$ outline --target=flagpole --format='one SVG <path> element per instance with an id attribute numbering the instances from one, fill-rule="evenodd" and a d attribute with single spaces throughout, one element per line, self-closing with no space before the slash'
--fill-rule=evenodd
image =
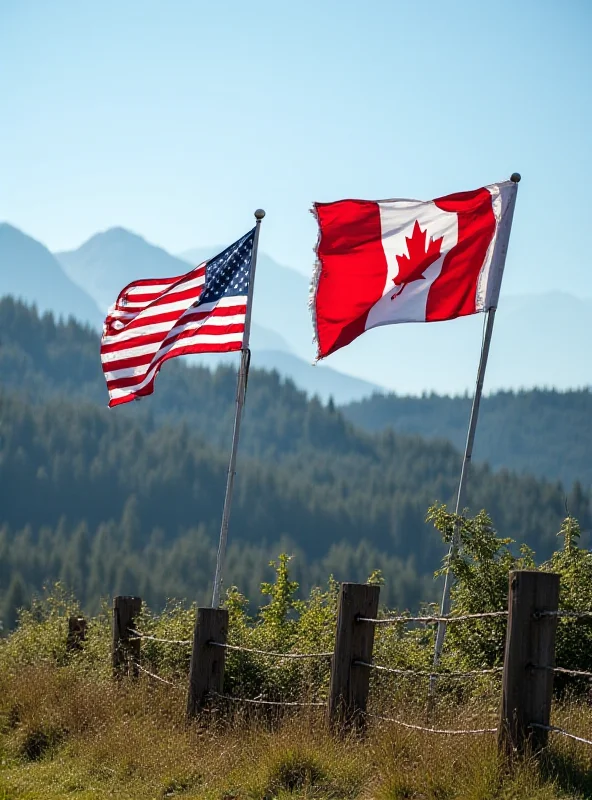
<path id="1" fill-rule="evenodd" d="M 503 273 L 511 229 L 518 183 L 522 180 L 520 174 L 512 173 L 511 180 L 516 186 L 507 209 L 504 230 L 501 231 L 502 238 L 499 265 L 499 276 L 498 283 L 494 290 L 491 304 L 487 311 L 487 316 L 481 351 L 476 383 L 457 495 L 455 513 L 458 518 L 464 508 L 468 472 L 471 461 L 483 387 L 494 323 L 501 280 Z M 452 540 L 449 551 L 440 612 L 441 617 L 449 615 L 451 600 L 450 596 L 453 581 L 450 564 L 460 545 L 460 526 L 457 521 L 454 528 Z M 437 629 L 436 640 L 432 668 L 436 669 L 440 660 L 446 632 L 446 621 L 439 621 Z M 433 696 L 435 685 L 435 676 L 431 675 L 429 694 Z"/>
<path id="2" fill-rule="evenodd" d="M 244 406 L 250 361 L 250 352 L 249 347 L 253 297 L 259 237 L 261 222 L 265 215 L 265 210 L 257 209 L 254 213 L 256 220 L 256 226 L 253 247 L 243 340 L 241 351 L 241 357 L 238 374 L 235 413 L 231 452 L 227 476 L 227 481 L 214 580 L 212 602 L 212 608 L 218 608 L 220 601 L 222 575 L 225 557 L 234 483 L 236 472 L 236 464 L 242 414 Z"/>

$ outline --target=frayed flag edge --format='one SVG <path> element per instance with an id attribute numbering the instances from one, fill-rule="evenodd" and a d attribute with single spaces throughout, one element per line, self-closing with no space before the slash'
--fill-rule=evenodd
<path id="1" fill-rule="evenodd" d="M 321 354 L 318 330 L 316 307 L 316 298 L 320 279 L 322 271 L 322 265 L 319 253 L 319 249 L 321 238 L 321 230 L 318 217 L 317 208 L 317 204 L 314 202 L 309 212 L 314 216 L 318 226 L 317 242 L 313 250 L 315 254 L 315 260 L 309 288 L 308 306 L 311 316 L 313 328 L 313 336 L 312 340 L 316 350 L 316 356 L 313 362 L 315 366 L 322 357 Z"/>

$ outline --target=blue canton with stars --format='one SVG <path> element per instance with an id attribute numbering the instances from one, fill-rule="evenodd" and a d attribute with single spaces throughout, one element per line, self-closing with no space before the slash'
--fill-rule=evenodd
<path id="1" fill-rule="evenodd" d="M 254 227 L 251 231 L 220 254 L 209 261 L 206 265 L 205 284 L 196 306 L 219 301 L 222 297 L 248 296 L 255 229 Z"/>

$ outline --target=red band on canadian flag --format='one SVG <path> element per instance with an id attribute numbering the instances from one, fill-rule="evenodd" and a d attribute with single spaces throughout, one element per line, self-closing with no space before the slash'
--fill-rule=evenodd
<path id="1" fill-rule="evenodd" d="M 454 194 L 431 201 L 401 200 L 372 201 L 346 200 L 330 203 L 316 203 L 313 208 L 319 227 L 316 268 L 311 293 L 311 306 L 318 347 L 318 358 L 322 358 L 348 344 L 365 331 L 379 326 L 404 322 L 427 322 L 451 319 L 483 311 L 497 304 L 508 232 L 502 225 L 516 191 L 516 184 L 509 181 L 468 192 Z"/>

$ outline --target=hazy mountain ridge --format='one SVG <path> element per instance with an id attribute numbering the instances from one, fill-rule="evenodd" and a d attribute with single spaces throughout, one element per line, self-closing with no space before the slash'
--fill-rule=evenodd
<path id="1" fill-rule="evenodd" d="M 592 339 L 592 301 L 560 292 L 523 297 L 501 296 L 496 316 L 485 382 L 485 392 L 551 387 L 563 390 L 592 384 L 592 359 L 589 352 Z M 425 324 L 392 325 L 368 331 L 351 344 L 328 358 L 327 362 L 341 371 L 349 363 L 357 376 L 371 380 L 380 375 L 380 383 L 400 395 L 420 395 L 426 392 L 435 392 L 441 395 L 457 395 L 474 390 L 485 316 L 479 314 L 450 321 Z"/>
<path id="2" fill-rule="evenodd" d="M 51 311 L 57 316 L 66 319 L 71 316 L 98 329 L 102 324 L 104 317 L 92 296 L 69 278 L 58 261 L 45 246 L 7 223 L 0 223 L 0 295 L 10 295 L 22 299 L 28 303 L 34 303 L 41 313 Z"/>
<path id="3" fill-rule="evenodd" d="M 551 390 L 535 390 L 516 392 L 498 392 L 482 398 L 473 459 L 487 462 L 495 469 L 511 466 L 515 470 L 554 480 L 559 479 L 568 484 L 578 480 L 586 486 L 592 486 L 592 391 L 587 388 L 562 392 Z M 379 431 L 390 428 L 399 433 L 416 434 L 429 439 L 447 440 L 460 450 L 464 449 L 472 399 L 468 397 L 445 397 L 434 395 L 419 397 L 376 394 L 372 397 L 342 407 L 343 414 L 356 425 L 370 431 Z"/>

